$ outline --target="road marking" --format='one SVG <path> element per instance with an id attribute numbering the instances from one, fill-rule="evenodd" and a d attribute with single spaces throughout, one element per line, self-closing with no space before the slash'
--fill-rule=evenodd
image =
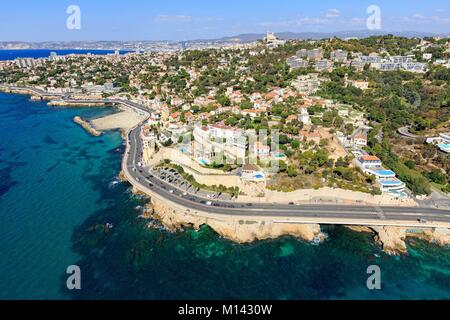
<path id="1" fill-rule="evenodd" d="M 386 217 L 383 211 L 379 206 L 375 206 L 376 213 L 378 217 L 382 220 L 386 220 Z"/>

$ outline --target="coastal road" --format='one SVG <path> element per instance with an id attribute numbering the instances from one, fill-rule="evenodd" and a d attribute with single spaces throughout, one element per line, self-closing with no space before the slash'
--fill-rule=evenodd
<path id="1" fill-rule="evenodd" d="M 59 97 L 63 98 L 63 97 L 67 96 L 67 94 L 61 93 L 53 93 L 47 92 L 37 88 L 29 87 L 20 87 L 2 84 L 0 84 L 0 87 L 2 87 L 8 90 L 13 91 L 27 91 L 31 94 L 42 97 Z"/>
<path id="2" fill-rule="evenodd" d="M 378 207 L 366 205 L 360 206 L 326 204 L 308 205 L 257 203 L 240 203 L 228 201 L 215 201 L 184 193 L 150 173 L 144 168 L 139 166 L 142 154 L 143 147 L 140 137 L 140 126 L 128 132 L 128 152 L 124 166 L 130 176 L 142 191 L 153 193 L 174 203 L 192 211 L 205 211 L 212 214 L 253 217 L 270 217 L 308 219 L 329 219 L 335 221 L 342 221 L 342 224 L 350 224 L 355 221 L 362 220 L 379 220 L 379 225 L 389 225 L 395 221 L 405 221 L 412 225 L 418 224 L 418 219 L 425 219 L 429 221 L 450 223 L 450 211 L 435 209 L 412 207 Z M 427 223 L 421 226 L 426 227 Z M 212 204 L 208 205 L 209 200 Z"/>

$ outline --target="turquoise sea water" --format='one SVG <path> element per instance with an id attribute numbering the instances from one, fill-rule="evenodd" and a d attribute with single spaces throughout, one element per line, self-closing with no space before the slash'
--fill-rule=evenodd
<path id="1" fill-rule="evenodd" d="M 137 217 L 141 214 L 137 207 L 143 203 L 130 194 L 128 184 L 112 184 L 119 171 L 123 148 L 119 132 L 112 132 L 97 138 L 90 136 L 71 120 L 76 115 L 91 118 L 112 111 L 108 109 L 55 109 L 42 102 L 30 102 L 26 96 L 0 94 L 0 299 L 221 299 L 427 299 L 450 298 L 450 250 L 415 240 L 410 242 L 409 256 L 391 257 L 383 254 L 368 235 L 354 232 L 341 227 L 326 228 L 329 238 L 324 244 L 316 246 L 288 237 L 273 241 L 264 241 L 249 245 L 238 245 L 219 237 L 207 227 L 198 232 L 191 230 L 172 234 L 160 228 L 147 228 L 147 223 Z M 70 265 L 80 265 L 82 272 L 82 291 L 71 292 L 66 289 L 66 268 Z M 367 269 L 368 265 L 380 265 L 382 272 L 383 290 L 374 292 L 366 289 Z M 115 227 L 109 231 L 103 226 L 111 222 Z"/>

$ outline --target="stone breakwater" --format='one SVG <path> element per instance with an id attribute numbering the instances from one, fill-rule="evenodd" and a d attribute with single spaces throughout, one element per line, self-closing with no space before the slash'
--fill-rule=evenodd
<path id="1" fill-rule="evenodd" d="M 60 99 L 60 95 L 55 94 L 55 95 L 50 94 L 43 96 L 35 94 L 36 93 L 27 88 L 19 88 L 11 89 L 5 86 L 0 85 L 0 92 L 15 94 L 26 95 L 31 95 L 30 99 L 33 101 L 50 100 Z"/>
<path id="2" fill-rule="evenodd" d="M 92 135 L 97 137 L 102 135 L 102 133 L 98 131 L 90 125 L 91 124 L 87 121 L 78 116 L 74 118 L 73 121 L 83 127 L 86 131 Z"/>
<path id="3" fill-rule="evenodd" d="M 57 100 L 53 100 L 49 102 L 48 103 L 49 106 L 60 107 L 104 107 L 108 104 L 104 103 L 94 103 L 90 102 L 78 101 L 70 100 L 72 101 Z"/>

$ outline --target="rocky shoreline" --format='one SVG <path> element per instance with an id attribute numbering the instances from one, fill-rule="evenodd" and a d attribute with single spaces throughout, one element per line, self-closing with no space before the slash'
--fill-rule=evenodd
<path id="1" fill-rule="evenodd" d="M 307 242 L 323 242 L 326 237 L 322 232 L 320 224 L 291 224 L 287 223 L 283 224 L 274 223 L 268 219 L 258 218 L 257 220 L 253 219 L 242 219 L 230 217 L 222 218 L 210 218 L 199 215 L 188 214 L 179 214 L 169 206 L 160 201 L 152 201 L 146 205 L 146 212 L 150 213 L 148 217 L 159 221 L 167 229 L 174 232 L 188 228 L 200 229 L 203 225 L 207 225 L 221 236 L 236 243 L 241 244 L 251 243 L 262 240 L 275 239 L 285 236 L 291 236 Z M 382 248 L 384 252 L 390 255 L 408 255 L 406 241 L 408 237 L 412 238 L 416 238 L 441 246 L 445 246 L 450 245 L 450 233 L 448 229 L 421 229 L 417 228 L 411 229 L 400 227 L 367 227 L 345 226 L 355 232 L 364 232 L 372 234 L 375 242 Z M 135 193 L 142 195 L 142 193 L 134 189 Z M 120 176 L 125 179 L 124 175 Z"/>
<path id="2" fill-rule="evenodd" d="M 196 230 L 200 229 L 203 225 L 207 225 L 221 236 L 236 243 L 241 244 L 252 243 L 256 241 L 275 239 L 285 236 L 291 236 L 307 242 L 323 242 L 326 236 L 322 233 L 320 224 L 276 224 L 269 220 L 246 220 L 230 218 L 222 219 L 207 218 L 188 214 L 180 215 L 161 203 L 155 202 L 147 205 L 147 212 L 152 212 L 151 217 L 162 223 L 168 230 L 175 231 L 182 230 L 187 227 L 192 228 Z M 441 246 L 445 246 L 450 245 L 450 232 L 446 229 L 411 229 L 400 227 L 355 227 L 345 226 L 357 232 L 367 232 L 372 234 L 375 242 L 381 247 L 383 251 L 389 255 L 408 255 L 406 243 L 408 237 L 416 238 Z"/>
<path id="3" fill-rule="evenodd" d="M 260 218 L 256 219 L 248 218 L 244 219 L 232 217 L 205 217 L 201 215 L 187 214 L 180 214 L 176 212 L 170 207 L 159 201 L 153 201 L 147 207 L 147 212 L 152 212 L 151 217 L 162 223 L 168 230 L 175 231 L 181 230 L 185 228 L 193 228 L 198 231 L 202 226 L 207 225 L 221 236 L 236 243 L 241 244 L 252 243 L 256 241 L 275 239 L 284 236 L 291 236 L 308 242 L 312 242 L 318 240 L 322 240 L 325 238 L 318 224 L 277 224 L 267 219 Z"/>
<path id="4" fill-rule="evenodd" d="M 324 241 L 327 237 L 322 233 L 320 224 L 294 224 L 285 223 L 283 224 L 275 223 L 269 219 L 259 218 L 248 218 L 222 217 L 207 217 L 202 215 L 187 213 L 179 214 L 174 208 L 159 200 L 151 199 L 151 201 L 145 206 L 146 218 L 158 220 L 167 230 L 175 232 L 189 228 L 199 230 L 202 226 L 207 225 L 222 237 L 240 244 L 245 244 L 263 240 L 276 239 L 285 236 L 291 236 L 307 242 L 320 243 Z M 408 254 L 406 242 L 408 238 L 416 238 L 441 246 L 445 246 L 450 245 L 450 233 L 448 229 L 426 229 L 416 228 L 412 229 L 400 227 L 379 227 L 375 226 L 371 227 L 344 226 L 356 232 L 361 232 L 370 233 L 375 241 L 386 254 L 395 256 Z M 144 196 L 145 194 L 133 188 L 133 193 Z M 122 172 L 120 175 L 122 181 L 127 181 L 125 176 Z"/>
<path id="5" fill-rule="evenodd" d="M 37 95 L 28 89 L 27 88 L 19 89 L 10 89 L 4 86 L 0 86 L 0 92 L 8 93 L 11 94 L 30 95 L 30 100 L 35 101 L 39 101 L 46 100 L 50 101 L 51 100 L 60 99 L 60 95 L 49 95 L 43 96 Z"/>
<path id="6" fill-rule="evenodd" d="M 383 250 L 385 252 L 390 255 L 405 255 L 408 253 L 406 243 L 407 238 L 416 238 L 441 246 L 446 246 L 450 245 L 450 232 L 448 229 L 440 228 L 429 229 L 417 228 L 391 227 L 361 227 L 347 226 L 347 228 L 357 232 L 363 232 L 372 234 L 375 241 Z"/>
<path id="7" fill-rule="evenodd" d="M 148 217 L 159 221 L 167 229 L 174 232 L 188 228 L 199 229 L 206 224 L 222 237 L 240 244 L 250 243 L 261 240 L 276 239 L 283 236 L 291 236 L 309 242 L 323 242 L 326 237 L 322 232 L 320 224 L 276 223 L 271 219 L 260 217 L 248 217 L 242 218 L 231 216 L 222 216 L 202 214 L 198 212 L 192 214 L 189 210 L 181 212 L 166 202 L 150 197 L 150 201 L 146 206 L 146 212 L 151 213 Z M 390 226 L 344 226 L 354 231 L 373 234 L 373 239 L 382 249 L 386 253 L 390 255 L 408 255 L 406 242 L 408 238 L 417 238 L 441 246 L 450 245 L 450 229 L 444 228 L 413 228 Z M 133 193 L 148 197 L 148 196 L 133 187 Z M 122 171 L 120 177 L 122 181 L 127 181 L 126 175 Z"/>
<path id="8" fill-rule="evenodd" d="M 193 214 L 189 212 L 180 213 L 171 206 L 162 201 L 150 198 L 149 203 L 145 206 L 146 218 L 156 219 L 168 230 L 175 232 L 189 228 L 199 230 L 202 226 L 207 225 L 222 237 L 240 244 L 245 244 L 263 240 L 276 239 L 285 236 L 291 236 L 307 242 L 322 243 L 326 238 L 319 224 L 274 223 L 270 218 L 250 218 L 206 216 L 199 214 Z M 406 242 L 408 238 L 417 238 L 441 246 L 450 245 L 450 230 L 443 228 L 435 228 L 431 229 L 396 227 L 386 226 L 382 227 L 378 226 L 365 227 L 361 226 L 344 226 L 356 232 L 363 232 L 372 234 L 374 240 L 382 249 L 386 253 L 390 255 L 408 255 Z M 148 196 L 133 187 L 133 193 L 143 196 Z M 119 175 L 122 181 L 127 181 L 123 172 Z"/>

